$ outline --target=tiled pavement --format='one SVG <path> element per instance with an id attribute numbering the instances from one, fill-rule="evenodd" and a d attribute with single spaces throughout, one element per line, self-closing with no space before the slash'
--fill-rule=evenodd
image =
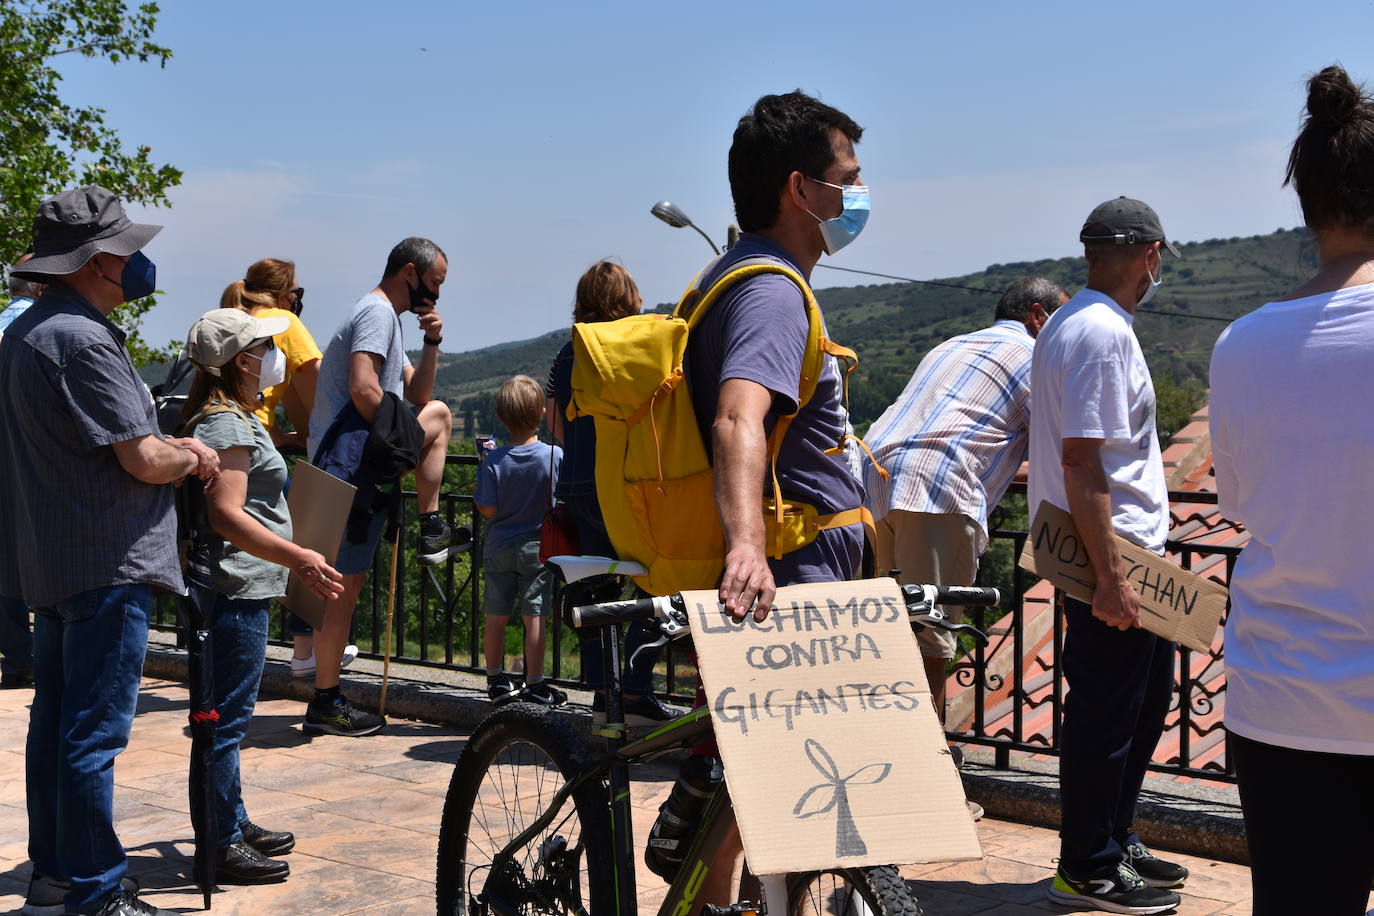
<path id="1" fill-rule="evenodd" d="M 229 888 L 214 897 L 215 914 L 368 914 L 374 916 L 434 913 L 433 871 L 443 794 L 466 735 L 452 729 L 397 719 L 380 735 L 359 739 L 306 737 L 298 728 L 303 704 L 285 700 L 261 701 L 242 755 L 242 775 L 249 814 L 268 828 L 293 830 L 298 838 L 288 881 L 274 886 Z M 130 747 L 116 762 L 118 830 L 149 902 L 183 913 L 200 909 L 201 899 L 187 877 L 191 847 L 185 784 L 189 740 L 185 736 L 186 692 L 180 683 L 145 679 Z M 925 912 L 934 916 L 982 916 L 1066 912 L 1043 901 L 1058 842 L 1052 830 L 986 819 L 978 824 L 986 856 L 981 862 L 916 866 L 904 869 Z M 0 691 L 0 913 L 19 910 L 28 876 L 24 804 L 23 751 L 30 691 Z M 1248 873 L 1244 867 L 1183 856 L 1192 873 L 1179 914 L 1197 916 L 1250 913 Z M 643 837 L 671 783 L 671 772 L 661 768 L 636 785 L 636 835 Z M 651 876 L 641 876 L 641 913 L 653 913 L 664 887 Z"/>

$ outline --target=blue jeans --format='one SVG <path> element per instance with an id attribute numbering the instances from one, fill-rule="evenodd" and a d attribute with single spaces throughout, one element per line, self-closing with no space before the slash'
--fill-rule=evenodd
<path id="1" fill-rule="evenodd" d="M 117 889 L 128 864 L 113 825 L 114 759 L 128 743 L 146 650 L 149 614 L 154 594 L 149 585 L 125 584 L 87 591 L 56 605 L 37 609 L 34 632 L 34 691 L 26 753 L 29 853 L 35 873 L 72 882 L 64 903 L 68 912 L 93 913 Z"/>
<path id="2" fill-rule="evenodd" d="M 224 848 L 242 837 L 240 826 L 248 818 L 241 796 L 239 749 L 253 715 L 264 666 L 270 599 L 235 600 L 216 594 L 214 619 L 211 638 L 216 709 L 219 714 L 211 756 L 214 787 L 214 800 L 219 830 L 218 847 Z"/>
<path id="3" fill-rule="evenodd" d="M 0 661 L 0 671 L 9 672 L 23 672 L 32 670 L 33 658 L 33 640 L 29 625 L 29 613 L 24 601 L 0 597 L 0 653 L 3 657 Z"/>

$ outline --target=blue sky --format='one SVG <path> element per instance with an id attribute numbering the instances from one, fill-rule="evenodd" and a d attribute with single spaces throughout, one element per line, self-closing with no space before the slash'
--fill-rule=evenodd
<path id="1" fill-rule="evenodd" d="M 1301 223 L 1293 194 L 1279 186 L 1309 73 L 1333 61 L 1374 82 L 1374 2 L 1298 5 L 1269 2 L 1118 4 L 1096 3 L 606 3 L 236 2 L 215 4 L 168 0 L 156 36 L 176 52 L 168 66 L 64 61 L 68 100 L 103 106 L 122 135 L 186 172 L 171 209 L 135 215 L 167 227 L 149 248 L 166 294 L 145 325 L 152 341 L 177 338 L 251 262 L 266 255 L 294 260 L 307 293 L 304 320 L 323 346 L 352 302 L 375 285 L 389 247 L 406 235 L 429 235 L 449 252 L 450 274 L 441 296 L 446 350 L 457 351 L 541 333 L 567 324 L 576 277 L 599 257 L 616 256 L 635 274 L 649 303 L 674 300 L 710 253 L 695 232 L 670 229 L 647 213 L 654 201 L 669 197 L 718 240 L 732 219 L 725 160 L 734 123 L 758 95 L 800 87 L 851 114 L 867 131 L 858 149 L 874 209 L 863 236 L 834 259 L 836 265 L 925 278 L 954 276 L 994 263 L 1071 255 L 1082 219 L 1097 202 L 1122 193 L 1147 200 L 1159 211 L 1168 234 L 1182 241 L 1260 233 Z M 816 287 L 851 284 L 851 275 L 817 270 Z M 407 345 L 418 346 L 419 330 L 406 320 Z"/>

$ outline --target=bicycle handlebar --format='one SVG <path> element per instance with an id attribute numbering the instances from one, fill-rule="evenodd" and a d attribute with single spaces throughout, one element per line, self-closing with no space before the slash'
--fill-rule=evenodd
<path id="1" fill-rule="evenodd" d="M 991 607 L 1000 603 L 1000 592 L 997 588 L 965 586 L 903 585 L 902 590 L 912 620 L 924 626 L 932 626 L 957 632 L 969 632 L 985 644 L 987 640 L 984 634 L 967 625 L 949 623 L 934 609 L 936 605 L 967 605 Z M 610 602 L 574 607 L 571 611 L 571 623 L 574 628 L 596 627 L 637 620 L 657 619 L 676 622 L 675 630 L 686 630 L 685 605 L 680 595 L 673 595 Z"/>

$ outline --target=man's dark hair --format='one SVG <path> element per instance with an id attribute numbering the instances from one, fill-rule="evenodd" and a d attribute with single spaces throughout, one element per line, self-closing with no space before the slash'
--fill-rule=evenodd
<path id="1" fill-rule="evenodd" d="M 728 156 L 729 180 L 740 230 L 751 232 L 768 229 L 776 222 L 787 177 L 794 171 L 818 180 L 835 161 L 831 132 L 835 128 L 855 144 L 861 139 L 863 129 L 843 113 L 797 90 L 783 95 L 768 95 L 759 99 L 748 114 L 740 118 Z"/>
<path id="2" fill-rule="evenodd" d="M 409 237 L 397 244 L 390 252 L 382 279 L 390 278 L 403 269 L 407 263 L 413 263 L 419 274 L 423 275 L 430 269 L 440 256 L 447 256 L 432 240 L 418 237 Z"/>
<path id="3" fill-rule="evenodd" d="M 1014 281 L 1006 290 L 998 300 L 995 315 L 996 321 L 1005 319 L 1024 321 L 1028 317 L 1032 305 L 1039 304 L 1047 314 L 1056 310 L 1065 294 L 1061 287 L 1049 280 L 1042 277 L 1026 277 Z"/>

